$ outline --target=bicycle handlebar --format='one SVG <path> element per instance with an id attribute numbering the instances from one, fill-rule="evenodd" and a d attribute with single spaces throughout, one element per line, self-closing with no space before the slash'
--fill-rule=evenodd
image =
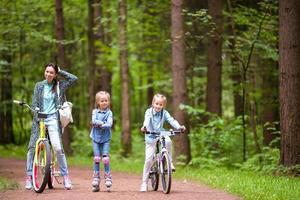
<path id="1" fill-rule="evenodd" d="M 13 100 L 13 103 L 18 104 L 21 106 L 25 106 L 29 108 L 32 112 L 38 112 L 39 110 L 39 108 L 34 109 L 26 103 L 27 102 L 17 100 Z"/>
<path id="2" fill-rule="evenodd" d="M 177 135 L 181 133 L 183 133 L 183 131 L 179 130 L 174 130 L 170 129 L 169 131 L 165 131 L 153 132 L 146 131 L 145 134 L 150 134 L 160 136 L 173 136 Z"/>

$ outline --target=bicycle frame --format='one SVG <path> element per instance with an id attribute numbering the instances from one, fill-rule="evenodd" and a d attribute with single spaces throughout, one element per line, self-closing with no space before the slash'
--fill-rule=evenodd
<path id="1" fill-rule="evenodd" d="M 36 141 L 35 150 L 35 155 L 37 155 L 38 151 L 38 147 L 39 149 L 38 145 L 40 142 L 41 141 L 47 140 L 48 142 L 48 139 L 46 137 L 46 130 L 45 126 L 44 119 L 41 118 L 39 122 L 40 132 L 40 134 L 38 140 Z M 37 163 L 37 158 L 38 157 L 34 156 L 34 163 L 38 164 Z"/>
<path id="2" fill-rule="evenodd" d="M 151 173 L 150 171 L 149 177 L 151 180 L 153 190 L 158 190 L 159 175 L 161 176 L 161 180 L 163 192 L 166 194 L 170 193 L 171 187 L 171 174 L 172 174 L 170 157 L 169 153 L 166 148 L 165 137 L 166 136 L 174 136 L 182 132 L 180 131 L 175 131 L 171 130 L 169 131 L 151 132 L 147 132 L 147 134 L 152 134 L 158 136 L 159 138 L 156 144 L 156 151 L 154 157 L 154 162 L 151 168 Z"/>

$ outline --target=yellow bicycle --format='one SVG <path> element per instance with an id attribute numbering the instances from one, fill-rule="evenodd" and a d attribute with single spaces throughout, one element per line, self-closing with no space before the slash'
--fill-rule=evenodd
<path id="1" fill-rule="evenodd" d="M 47 118 L 47 114 L 45 114 L 39 111 L 39 107 L 34 109 L 27 104 L 27 103 L 22 101 L 14 100 L 13 102 L 19 105 L 28 107 L 32 112 L 36 113 L 39 121 L 39 125 L 40 131 L 38 140 L 36 141 L 34 157 L 33 161 L 32 174 L 33 187 L 34 191 L 38 193 L 42 193 L 48 184 L 48 189 L 52 189 L 54 185 L 54 179 L 57 183 L 62 184 L 61 176 L 59 171 L 56 171 L 57 161 L 56 157 L 55 152 L 52 147 L 51 142 L 48 135 L 48 131 L 45 126 L 44 119 Z"/>

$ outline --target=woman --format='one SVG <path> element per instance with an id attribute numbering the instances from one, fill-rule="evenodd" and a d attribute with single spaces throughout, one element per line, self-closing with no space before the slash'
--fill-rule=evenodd
<path id="1" fill-rule="evenodd" d="M 61 140 L 61 136 L 62 130 L 57 109 L 58 105 L 62 105 L 65 100 L 65 91 L 77 81 L 77 77 L 63 70 L 60 70 L 58 66 L 52 63 L 50 63 L 45 66 L 44 76 L 45 80 L 36 83 L 33 94 L 32 99 L 32 108 L 38 107 L 42 113 L 48 114 L 45 120 L 45 124 L 48 130 L 50 140 L 54 150 L 56 153 L 60 168 L 60 171 L 63 178 L 64 187 L 69 190 L 73 187 L 69 178 L 67 164 L 66 159 L 62 145 Z M 27 159 L 27 176 L 26 181 L 25 188 L 29 190 L 32 189 L 32 168 L 35 144 L 39 136 L 39 125 L 36 113 L 33 118 L 32 125 L 30 141 L 28 146 Z M 62 76 L 66 80 L 59 80 L 59 98 L 57 91 L 57 75 Z"/>

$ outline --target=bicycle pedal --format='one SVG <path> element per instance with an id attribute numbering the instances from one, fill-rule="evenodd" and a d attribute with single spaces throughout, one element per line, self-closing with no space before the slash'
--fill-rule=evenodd
<path id="1" fill-rule="evenodd" d="M 60 177 L 61 175 L 60 171 L 54 171 L 53 175 L 56 177 Z"/>

